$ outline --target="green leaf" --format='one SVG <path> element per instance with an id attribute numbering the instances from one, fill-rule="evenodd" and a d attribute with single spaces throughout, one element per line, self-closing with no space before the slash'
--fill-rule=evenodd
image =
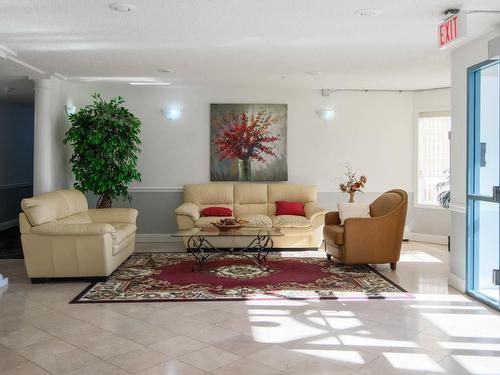
<path id="1" fill-rule="evenodd" d="M 127 190 L 130 183 L 134 181 L 141 181 L 141 176 L 137 169 L 137 164 L 140 141 L 141 121 L 124 106 L 125 100 L 122 96 L 105 101 L 98 92 L 92 95 L 93 102 L 68 117 L 72 125 L 66 133 L 63 142 L 72 146 L 73 150 L 70 161 L 75 179 L 74 187 L 84 192 L 91 192 L 98 196 L 105 195 L 113 199 L 131 199 Z"/>

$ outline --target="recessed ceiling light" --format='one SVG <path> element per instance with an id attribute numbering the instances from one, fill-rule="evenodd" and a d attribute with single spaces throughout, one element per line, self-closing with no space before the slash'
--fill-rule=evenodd
<path id="1" fill-rule="evenodd" d="M 130 82 L 130 85 L 141 86 L 153 85 L 156 86 L 167 86 L 171 85 L 171 83 L 165 82 Z"/>
<path id="2" fill-rule="evenodd" d="M 361 9 L 356 11 L 354 14 L 363 17 L 368 17 L 377 16 L 381 14 L 383 12 L 379 9 L 373 8 L 367 8 L 365 9 Z"/>
<path id="3" fill-rule="evenodd" d="M 158 72 L 168 74 L 173 72 L 173 70 L 169 69 L 165 69 L 161 68 L 157 70 Z"/>
<path id="4" fill-rule="evenodd" d="M 322 74 L 322 72 L 318 71 L 306 71 L 305 74 L 313 76 Z"/>
<path id="5" fill-rule="evenodd" d="M 109 8 L 115 11 L 120 12 L 131 12 L 136 10 L 136 6 L 131 4 L 123 3 L 120 2 L 117 2 L 109 4 Z"/>

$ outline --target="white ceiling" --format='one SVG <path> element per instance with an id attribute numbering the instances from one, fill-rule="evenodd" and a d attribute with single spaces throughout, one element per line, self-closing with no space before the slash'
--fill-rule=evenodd
<path id="1" fill-rule="evenodd" d="M 450 84 L 450 49 L 442 50 L 437 49 L 437 27 L 444 9 L 454 7 L 471 10 L 500 10 L 500 0 L 202 0 L 125 0 L 137 6 L 134 13 L 118 13 L 108 9 L 108 4 L 117 0 L 0 0 L 0 43 L 18 53 L 18 58 L 52 75 L 56 72 L 72 79 L 99 78 L 106 80 L 165 80 L 177 86 L 208 85 L 268 86 L 298 88 L 328 88 L 415 89 L 446 86 Z M 469 14 L 468 19 L 469 40 L 500 27 L 500 14 Z M 363 8 L 380 8 L 383 14 L 376 17 L 360 17 L 354 12 Z M 159 68 L 173 69 L 171 74 L 157 73 Z M 305 71 L 320 71 L 320 75 L 307 75 Z"/>

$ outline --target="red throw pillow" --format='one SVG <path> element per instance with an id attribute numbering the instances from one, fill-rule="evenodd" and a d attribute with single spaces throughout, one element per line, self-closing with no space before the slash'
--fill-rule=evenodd
<path id="1" fill-rule="evenodd" d="M 283 215 L 305 216 L 304 204 L 305 203 L 301 202 L 276 201 L 276 216 Z"/>
<path id="2" fill-rule="evenodd" d="M 208 216 L 227 217 L 231 217 L 232 215 L 232 210 L 231 208 L 221 207 L 207 207 L 201 211 L 202 216 Z"/>

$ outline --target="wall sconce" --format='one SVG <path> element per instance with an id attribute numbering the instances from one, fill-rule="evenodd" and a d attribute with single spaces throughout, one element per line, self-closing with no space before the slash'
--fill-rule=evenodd
<path id="1" fill-rule="evenodd" d="M 180 118 L 181 114 L 182 111 L 179 109 L 170 108 L 166 108 L 162 110 L 162 112 L 165 118 L 169 120 L 175 120 L 179 118 Z"/>
<path id="2" fill-rule="evenodd" d="M 328 121 L 333 119 L 335 115 L 335 111 L 332 109 L 323 109 L 321 110 L 317 110 L 316 112 L 319 117 L 323 120 Z"/>
<path id="3" fill-rule="evenodd" d="M 71 115 L 75 113 L 76 113 L 76 109 L 77 109 L 75 105 L 66 105 L 65 107 L 65 111 L 67 115 Z"/>

